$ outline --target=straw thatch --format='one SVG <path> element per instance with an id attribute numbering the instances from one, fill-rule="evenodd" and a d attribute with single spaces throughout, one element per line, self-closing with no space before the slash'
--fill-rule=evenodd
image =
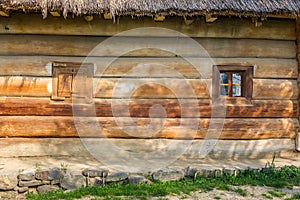
<path id="1" fill-rule="evenodd" d="M 157 14 L 172 15 L 201 15 L 209 13 L 224 15 L 253 16 L 266 16 L 269 14 L 275 14 L 297 16 L 300 12 L 300 0 L 0 0 L 0 8 L 4 10 L 19 10 L 27 12 L 37 11 L 41 11 L 45 18 L 48 12 L 53 10 L 63 12 L 65 17 L 69 14 L 81 15 L 84 14 L 100 14 L 105 12 L 109 12 L 113 15 L 153 15 Z"/>

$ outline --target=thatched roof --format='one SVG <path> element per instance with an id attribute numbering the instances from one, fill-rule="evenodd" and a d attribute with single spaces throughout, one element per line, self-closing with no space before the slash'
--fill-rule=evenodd
<path id="1" fill-rule="evenodd" d="M 65 17 L 69 14 L 81 15 L 84 14 L 99 14 L 107 12 L 113 15 L 154 15 L 158 14 L 169 15 L 201 15 L 209 13 L 221 15 L 253 16 L 267 16 L 270 14 L 296 16 L 300 13 L 300 0 L 0 0 L 0 9 L 5 10 L 12 10 L 14 11 L 19 10 L 27 12 L 37 11 L 41 11 L 44 17 L 47 15 L 48 11 L 59 11 L 63 13 Z"/>

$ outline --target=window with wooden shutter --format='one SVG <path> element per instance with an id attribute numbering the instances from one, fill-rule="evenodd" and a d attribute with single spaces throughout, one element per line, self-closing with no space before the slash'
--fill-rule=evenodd
<path id="1" fill-rule="evenodd" d="M 253 85 L 252 81 L 253 75 L 253 66 L 225 65 L 214 65 L 213 68 L 213 100 L 225 100 L 225 103 L 228 104 L 232 103 L 251 104 L 252 93 Z"/>
<path id="2" fill-rule="evenodd" d="M 52 100 L 70 101 L 76 99 L 76 102 L 83 102 L 87 103 L 92 101 L 93 95 L 93 82 L 94 66 L 92 63 L 88 63 L 80 64 L 82 63 L 60 62 L 52 62 L 52 73 L 53 77 L 52 86 Z"/>

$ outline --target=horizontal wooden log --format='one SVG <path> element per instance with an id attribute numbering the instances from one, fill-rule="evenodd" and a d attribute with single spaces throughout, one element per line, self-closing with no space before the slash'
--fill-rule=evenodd
<path id="1" fill-rule="evenodd" d="M 295 40 L 295 22 L 292 20 L 286 20 L 268 19 L 268 21 L 264 22 L 262 27 L 257 27 L 252 23 L 250 19 L 220 18 L 212 24 L 206 23 L 203 18 L 193 19 L 192 25 L 187 25 L 182 17 L 171 17 L 167 18 L 161 23 L 154 22 L 153 18 L 151 17 L 134 18 L 125 16 L 120 16 L 119 23 L 113 24 L 113 20 L 105 20 L 101 18 L 96 18 L 92 21 L 87 23 L 83 17 L 76 17 L 66 20 L 61 17 L 60 18 L 49 16 L 43 20 L 39 14 L 15 14 L 9 18 L 0 18 L 0 23 L 7 28 L 0 30 L 0 34 L 45 34 L 49 35 L 53 34 L 62 35 L 88 35 L 111 36 L 121 32 L 137 28 L 150 27 L 158 27 L 172 29 L 192 37 L 211 37 L 234 38 L 259 38 L 272 39 Z M 158 33 L 150 30 L 143 34 L 149 36 L 157 36 Z M 121 33 L 131 36 L 140 36 L 140 32 L 136 29 L 135 34 Z"/>
<path id="2" fill-rule="evenodd" d="M 137 99 L 133 100 L 115 99 L 111 100 L 105 99 L 94 99 L 94 104 L 76 104 L 55 102 L 51 101 L 47 98 L 4 98 L 0 99 L 0 115 L 4 116 L 25 115 L 56 116 L 82 116 L 115 117 L 149 117 L 149 110 L 152 108 L 157 108 L 157 104 L 164 108 L 165 112 L 160 110 L 156 113 L 152 112 L 152 117 L 170 117 L 168 118 L 181 117 L 183 118 L 188 117 L 224 117 L 226 111 L 226 117 L 254 118 L 267 117 L 298 117 L 298 102 L 290 100 L 252 100 L 252 105 L 230 105 L 225 107 L 218 104 L 212 105 L 211 100 L 202 99 L 198 101 L 194 100 L 183 99 L 179 102 L 175 99 Z"/>
<path id="3" fill-rule="evenodd" d="M 194 58 L 190 57 L 185 60 L 182 58 L 120 58 L 116 59 L 105 57 L 91 57 L 87 58 L 83 57 L 69 57 L 47 56 L 0 56 L 0 75 L 5 76 L 11 75 L 18 76 L 51 76 L 51 62 L 55 61 L 66 62 L 88 62 L 95 63 L 96 67 L 95 76 L 110 77 L 166 77 L 207 78 L 212 78 L 212 64 L 240 64 L 252 66 L 255 66 L 253 77 L 256 78 L 298 78 L 298 62 L 294 59 L 270 59 L 248 58 L 213 58 L 212 60 L 204 58 Z"/>
<path id="4" fill-rule="evenodd" d="M 0 77 L 0 95 L 5 96 L 37 96 L 42 97 L 51 96 L 52 86 L 52 78 L 30 77 L 12 76 L 14 77 L 6 76 L 4 77 Z"/>
<path id="5" fill-rule="evenodd" d="M 137 78 L 125 78 L 121 79 L 111 78 L 99 78 L 94 80 L 94 96 L 100 98 L 128 98 L 126 99 L 135 98 L 210 98 L 212 93 L 208 90 L 211 88 L 211 80 L 195 79 L 163 78 L 153 78 L 149 79 Z M 31 77 L 15 76 L 11 77 L 7 76 L 0 78 L 0 95 L 5 96 L 15 96 L 42 97 L 51 96 L 52 88 L 52 78 L 38 77 Z M 253 79 L 253 99 L 298 99 L 298 89 L 296 80 L 287 80 L 281 79 L 277 80 L 273 79 Z"/>
<path id="6" fill-rule="evenodd" d="M 205 144 L 205 140 L 195 140 L 190 142 L 185 140 L 181 140 L 159 139 L 155 140 L 143 139 L 135 139 L 131 140 L 127 139 L 88 138 L 83 141 L 89 148 L 87 149 L 94 149 L 93 154 L 100 158 L 104 156 L 112 158 L 116 157 L 115 151 L 109 148 L 101 152 L 97 151 L 101 145 L 113 144 L 113 146 L 117 146 L 119 150 L 125 151 L 136 152 L 136 156 L 145 161 L 153 159 L 151 156 L 154 151 L 157 160 L 157 155 L 161 153 L 161 149 L 168 147 L 167 151 L 167 155 L 161 154 L 161 158 L 163 159 L 167 156 L 178 156 L 197 159 L 203 157 L 203 153 L 198 151 Z M 90 154 L 79 138 L 2 138 L 0 141 L 0 157 L 25 157 L 48 156 L 90 156 Z M 275 152 L 278 155 L 283 152 L 295 150 L 295 140 L 291 139 L 267 139 L 265 140 L 218 140 L 216 145 L 212 149 L 212 150 L 207 157 L 216 158 L 232 158 L 236 159 L 241 158 L 272 158 Z M 127 154 L 119 154 L 117 155 L 122 155 L 123 160 Z M 182 155 L 178 155 L 178 151 L 183 153 Z M 172 142 L 172 146 L 168 145 Z"/>
<path id="7" fill-rule="evenodd" d="M 94 118 L 90 117 L 82 118 L 52 116 L 25 116 L 2 116 L 0 119 L 0 137 L 71 137 L 130 138 L 158 138 L 181 139 L 201 139 L 205 138 L 216 139 L 259 139 L 282 138 L 294 138 L 299 128 L 299 121 L 295 118 L 285 118 L 275 119 L 271 118 L 253 119 L 249 118 L 239 119 L 231 119 L 189 118 L 185 119 L 155 118 L 103 118 Z"/>
<path id="8" fill-rule="evenodd" d="M 0 55 L 43 55 L 84 56 L 152 56 L 165 57 L 184 56 L 207 57 L 221 57 L 270 58 L 296 58 L 296 45 L 294 41 L 270 40 L 240 39 L 220 39 L 198 38 L 192 38 L 164 37 L 116 37 L 108 39 L 107 37 L 64 36 L 32 35 L 2 35 L 0 39 L 1 46 Z M 98 47 L 94 49 L 97 45 Z"/>
<path id="9" fill-rule="evenodd" d="M 253 80 L 253 98 L 256 99 L 297 99 L 298 97 L 298 87 L 297 82 L 296 80 L 268 79 L 257 79 Z"/>
<path id="10" fill-rule="evenodd" d="M 102 98 L 128 98 L 126 99 L 135 98 L 210 98 L 211 94 L 210 95 L 209 89 L 211 86 L 211 80 L 199 79 L 181 79 L 167 78 L 157 79 L 153 78 L 143 79 L 132 79 L 124 78 L 118 79 L 112 78 L 108 79 L 103 78 L 96 80 L 95 97 Z"/>

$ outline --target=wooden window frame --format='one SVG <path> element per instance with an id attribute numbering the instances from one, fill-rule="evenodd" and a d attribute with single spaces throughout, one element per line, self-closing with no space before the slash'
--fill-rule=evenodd
<path id="1" fill-rule="evenodd" d="M 94 63 L 85 63 L 63 62 L 52 62 L 52 94 L 51 99 L 57 101 L 71 102 L 72 100 L 76 99 L 75 103 L 76 102 L 88 103 L 92 102 L 93 96 L 93 85 L 94 67 Z M 69 88 L 70 88 L 70 94 L 61 95 L 59 94 L 60 88 L 59 79 L 60 75 L 71 75 L 71 80 Z M 82 74 L 82 78 L 84 82 L 84 88 L 82 88 L 82 84 L 77 85 L 76 81 L 77 81 L 79 77 L 77 77 L 78 73 Z M 80 87 L 79 92 L 74 91 Z"/>
<path id="2" fill-rule="evenodd" d="M 213 79 L 212 96 L 213 100 L 217 101 L 218 102 L 225 102 L 225 104 L 251 104 L 252 95 L 253 87 L 253 66 L 246 66 L 233 64 L 231 65 L 214 65 L 213 68 Z M 225 72 L 229 72 L 230 74 L 237 73 L 241 73 L 242 75 L 241 90 L 241 96 L 232 96 L 232 92 L 230 87 L 228 89 L 229 95 L 230 96 L 224 96 L 220 95 L 220 73 L 224 73 Z M 231 81 L 231 77 L 227 80 Z"/>

